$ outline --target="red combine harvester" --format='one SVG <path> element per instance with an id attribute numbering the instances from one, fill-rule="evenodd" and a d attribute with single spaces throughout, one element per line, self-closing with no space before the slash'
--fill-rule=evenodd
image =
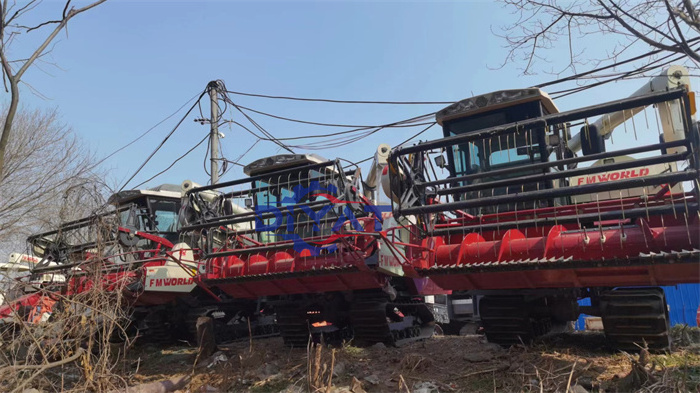
<path id="1" fill-rule="evenodd" d="M 398 272 L 384 266 L 379 250 L 395 247 L 381 230 L 384 221 L 379 207 L 363 194 L 359 170 L 346 171 L 337 160 L 329 161 L 314 155 L 299 154 L 273 156 L 255 161 L 244 168 L 247 178 L 194 189 L 188 192 L 181 217 L 183 238 L 195 247 L 205 250 L 198 279 L 214 291 L 236 299 L 248 299 L 262 309 L 275 312 L 280 333 L 288 346 L 306 347 L 310 332 L 327 340 L 338 340 L 353 337 L 356 342 L 369 343 L 382 342 L 394 345 L 433 335 L 434 319 L 420 294 L 445 293 L 425 278 L 404 278 L 400 264 Z M 389 146 L 381 145 L 375 158 L 374 175 L 388 155 Z M 370 176 L 375 183 L 378 176 Z"/>
<path id="2" fill-rule="evenodd" d="M 19 282 L 22 291 L 30 292 L 6 302 L 0 309 L 1 321 L 12 325 L 16 316 L 35 323 L 46 319 L 51 312 L 52 306 L 62 298 L 67 298 L 83 292 L 95 284 L 89 269 L 100 269 L 103 274 L 99 285 L 110 291 L 122 289 L 134 311 L 133 315 L 135 324 L 148 335 L 157 336 L 156 331 L 163 331 L 168 327 L 153 320 L 158 320 L 158 306 L 169 304 L 176 298 L 178 292 L 154 292 L 145 287 L 148 277 L 155 273 L 167 277 L 161 270 L 174 261 L 181 264 L 183 258 L 171 241 L 177 239 L 176 225 L 180 204 L 180 191 L 178 186 L 164 185 L 153 189 L 124 191 L 113 195 L 109 201 L 116 209 L 100 215 L 95 215 L 61 225 L 59 229 L 30 236 L 28 242 L 37 261 L 31 269 L 31 276 L 43 278 L 40 286 Z M 194 285 L 191 272 L 188 285 L 179 285 L 191 290 Z M 187 272 L 178 266 L 181 276 Z M 29 282 L 39 282 L 34 278 L 30 278 Z M 47 275 L 55 278 L 46 280 Z"/>
<path id="3" fill-rule="evenodd" d="M 34 276 L 59 272 L 70 278 L 65 282 L 44 282 L 41 289 L 20 297 L 0 308 L 0 320 L 12 324 L 17 313 L 30 322 L 41 321 L 34 316 L 40 308 L 43 316 L 51 315 L 51 307 L 60 297 L 69 297 L 84 292 L 94 284 L 86 269 L 102 269 L 102 286 L 109 291 L 122 290 L 127 299 L 133 326 L 151 342 L 169 342 L 176 338 L 193 339 L 198 316 L 210 316 L 227 322 L 226 330 L 220 329 L 217 338 L 220 342 L 250 335 L 247 316 L 255 312 L 257 303 L 248 300 L 222 299 L 203 286 L 198 286 L 194 279 L 198 271 L 200 250 L 191 248 L 187 243 L 179 242 L 178 221 L 182 193 L 196 184 L 186 180 L 181 186 L 163 185 L 152 189 L 123 191 L 113 195 L 108 202 L 116 207 L 114 211 L 64 224 L 57 230 L 32 236 L 28 240 L 34 252 L 41 260 L 31 271 Z M 274 316 L 257 316 L 250 327 L 255 337 L 277 334 Z"/>
<path id="4" fill-rule="evenodd" d="M 667 303 L 660 286 L 700 282 L 700 225 L 699 204 L 700 136 L 693 118 L 695 106 L 686 68 L 673 66 L 646 84 L 630 98 L 560 113 L 548 95 L 537 88 L 499 91 L 466 99 L 437 112 L 437 121 L 443 128 L 444 138 L 392 151 L 388 168 L 394 205 L 394 219 L 408 221 L 422 249 L 409 248 L 406 255 L 421 276 L 432 278 L 442 288 L 478 299 L 475 304 L 488 340 L 503 345 L 526 342 L 556 326 L 575 320 L 580 313 L 601 316 L 608 341 L 617 348 L 635 349 L 646 344 L 655 350 L 669 347 Z M 606 142 L 616 128 L 627 132 L 615 134 L 621 150 Z M 592 306 L 580 307 L 576 300 L 590 296 Z M 450 175 L 438 175 L 443 167 Z"/>

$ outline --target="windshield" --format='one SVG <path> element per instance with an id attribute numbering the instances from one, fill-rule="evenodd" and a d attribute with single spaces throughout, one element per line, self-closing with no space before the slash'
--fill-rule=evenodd
<path id="1" fill-rule="evenodd" d="M 523 131 L 505 133 L 501 135 L 485 134 L 483 138 L 452 146 L 448 153 L 451 177 L 477 175 L 454 183 L 458 186 L 463 186 L 489 182 L 535 174 L 532 170 L 518 169 L 526 165 L 543 161 L 543 150 L 546 151 L 544 129 L 521 130 Z M 473 133 L 496 126 L 513 123 L 538 116 L 542 113 L 538 101 L 502 109 L 498 112 L 485 113 L 445 122 L 444 129 L 445 136 L 452 136 Z M 453 194 L 453 199 L 459 200 L 488 197 L 516 193 L 524 190 L 546 188 L 545 184 L 537 182 L 519 185 L 475 188 L 471 191 Z M 471 212 L 475 214 L 512 210 L 516 207 L 508 205 L 491 206 L 487 211 Z M 497 174 L 489 175 L 489 172 L 511 169 Z"/>
<path id="2" fill-rule="evenodd" d="M 519 166 L 525 163 L 540 161 L 540 143 L 543 137 L 544 130 L 525 130 L 520 132 L 491 137 L 453 146 L 449 153 L 453 176 L 457 176 Z M 446 122 L 443 127 L 445 136 L 452 136 L 470 133 L 497 126 L 516 122 L 535 117 L 542 113 L 538 102 L 531 102 L 503 109 L 496 112 L 488 112 Z"/>

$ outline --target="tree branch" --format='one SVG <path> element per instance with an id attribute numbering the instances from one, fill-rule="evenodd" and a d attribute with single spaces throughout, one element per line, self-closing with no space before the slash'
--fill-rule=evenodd
<path id="1" fill-rule="evenodd" d="M 555 47 L 557 40 L 568 47 L 568 64 L 562 64 L 563 69 L 575 70 L 577 64 L 582 64 L 587 60 L 599 66 L 610 63 L 615 64 L 620 53 L 644 46 L 651 46 L 647 56 L 658 54 L 655 50 L 681 54 L 696 61 L 700 56 L 690 43 L 697 39 L 700 32 L 700 16 L 692 0 L 677 0 L 679 10 L 672 7 L 671 0 L 579 0 L 564 2 L 553 0 L 500 0 L 518 13 L 518 21 L 503 27 L 501 37 L 506 40 L 509 50 L 503 65 L 515 59 L 522 59 L 525 74 L 532 72 L 536 59 L 547 61 L 554 60 L 558 63 L 565 61 L 557 52 L 555 58 L 550 59 L 542 55 Z M 616 36 L 618 41 L 611 51 L 597 47 L 578 47 L 577 39 L 604 35 L 606 40 Z M 554 65 L 551 72 L 558 75 L 564 72 Z M 586 58 L 579 57 L 576 49 L 586 53 Z"/>
<path id="2" fill-rule="evenodd" d="M 72 0 L 68 0 L 66 3 L 62 13 L 62 18 L 65 19 L 67 15 L 67 12 L 69 8 L 71 1 Z"/>
<path id="3" fill-rule="evenodd" d="M 669 0 L 664 0 L 666 6 L 670 16 L 670 18 L 679 36 L 681 42 L 679 43 L 685 53 L 690 57 L 696 61 L 700 61 L 700 56 L 691 49 L 688 44 L 679 25 L 668 1 Z"/>
<path id="4" fill-rule="evenodd" d="M 17 111 L 20 91 L 18 85 L 23 75 L 34 62 L 43 55 L 48 46 L 73 17 L 79 14 L 89 10 L 105 2 L 107 0 L 98 0 L 83 7 L 78 9 L 72 8 L 68 10 L 71 0 L 67 0 L 62 13 L 63 17 L 61 21 L 47 21 L 27 30 L 31 31 L 50 24 L 58 24 L 54 29 L 20 67 L 14 74 L 11 65 L 7 58 L 7 47 L 15 32 L 10 32 L 10 37 L 6 42 L 6 35 L 8 27 L 12 21 L 20 15 L 38 4 L 37 0 L 32 0 L 27 4 L 16 11 L 10 18 L 6 18 L 9 11 L 7 0 L 5 0 L 2 7 L 0 22 L 0 61 L 3 73 L 10 85 L 11 98 L 9 107 L 5 117 L 4 122 L 0 136 L 0 179 L 4 179 L 4 173 L 5 157 L 15 115 Z"/>
<path id="5" fill-rule="evenodd" d="M 6 19 L 2 18 L 5 20 L 5 24 L 9 24 L 18 17 L 25 11 L 28 11 L 34 8 L 32 5 L 36 6 L 37 0 L 32 0 L 27 3 L 27 4 L 16 11 L 10 18 Z"/>
<path id="6" fill-rule="evenodd" d="M 598 0 L 598 3 L 603 7 L 612 15 L 615 20 L 619 23 L 627 30 L 635 36 L 639 38 L 646 43 L 651 46 L 668 51 L 677 52 L 675 48 L 656 41 L 649 38 L 647 36 L 640 32 L 620 17 L 607 6 L 602 0 Z M 619 8 L 615 3 L 611 1 L 614 7 Z"/>
<path id="7" fill-rule="evenodd" d="M 53 21 L 48 21 L 44 22 L 32 27 L 26 26 L 18 26 L 16 27 L 22 28 L 26 30 L 26 32 L 32 32 L 30 31 L 36 30 L 44 26 L 51 24 L 57 24 L 61 23 L 61 20 L 51 20 Z"/>
<path id="8" fill-rule="evenodd" d="M 39 365 L 15 366 L 9 366 L 4 368 L 0 370 L 11 369 L 19 369 L 30 370 L 34 369 L 39 370 L 28 378 L 14 390 L 11 392 L 14 393 L 19 392 L 31 381 L 39 375 L 48 369 L 56 367 L 70 363 L 75 361 L 81 357 L 85 352 L 83 348 L 79 348 L 73 355 L 69 357 L 56 362 Z"/>
<path id="9" fill-rule="evenodd" d="M 100 0 L 78 9 L 71 9 L 59 24 L 30 57 L 28 61 L 19 69 L 15 75 L 16 78 L 20 78 L 34 61 L 46 48 L 49 44 L 66 25 L 70 19 L 79 14 L 95 7 L 103 3 L 108 0 Z"/>
<path id="10" fill-rule="evenodd" d="M 689 15 L 676 8 L 673 8 L 672 11 L 676 16 L 682 20 L 690 27 L 695 30 L 695 31 L 700 33 L 700 23 L 697 22 L 697 20 L 693 20 Z"/>
<path id="11" fill-rule="evenodd" d="M 676 40 L 663 31 L 658 29 L 658 27 L 652 26 L 638 18 L 635 17 L 612 1 L 611 2 L 615 8 L 631 19 L 635 22 L 638 23 L 652 31 L 653 31 L 670 40 L 676 43 Z M 643 33 L 637 32 L 633 32 L 634 35 L 639 37 Z"/>
<path id="12" fill-rule="evenodd" d="M 698 20 L 698 15 L 696 9 L 695 11 L 695 7 L 690 0 L 683 0 L 683 3 L 690 18 L 692 21 L 697 22 Z"/>

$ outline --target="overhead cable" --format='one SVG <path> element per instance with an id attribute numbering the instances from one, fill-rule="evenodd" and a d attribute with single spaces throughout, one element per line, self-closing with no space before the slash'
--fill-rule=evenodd
<path id="1" fill-rule="evenodd" d="M 96 166 L 100 164 L 131 145 L 144 137 L 163 123 L 171 118 L 179 112 L 188 104 L 199 96 L 201 100 L 202 91 L 196 94 L 181 106 L 174 112 L 154 125 L 153 126 L 125 145 L 119 148 L 103 158 L 94 165 Z M 196 102 L 199 103 L 199 100 Z"/>
<path id="2" fill-rule="evenodd" d="M 405 144 L 426 132 L 430 129 L 437 124 L 437 122 L 433 122 L 427 127 L 418 132 L 402 142 L 392 147 L 395 148 L 399 147 Z M 372 156 L 369 157 L 364 159 L 356 162 L 350 162 L 356 166 L 370 160 L 374 157 Z"/>
<path id="3" fill-rule="evenodd" d="M 151 159 L 160 149 L 174 133 L 189 115 L 199 102 L 206 93 L 206 91 L 200 94 L 197 100 L 188 110 L 185 114 L 178 122 L 175 126 L 167 135 L 151 154 L 147 158 L 136 171 L 124 184 L 118 191 L 122 191 L 126 186 L 145 166 Z"/>
<path id="4" fill-rule="evenodd" d="M 389 101 L 355 100 L 343 100 L 320 98 L 308 98 L 285 96 L 280 96 L 232 91 L 228 90 L 225 92 L 236 95 L 275 99 L 300 101 L 321 102 L 347 104 L 367 104 L 390 105 L 435 105 L 440 104 L 442 105 L 455 103 L 452 101 Z"/>
<path id="5" fill-rule="evenodd" d="M 362 125 L 358 125 L 338 124 L 317 122 L 295 119 L 272 114 L 250 108 L 238 104 L 238 108 L 259 114 L 277 119 L 282 120 L 304 124 L 312 125 L 330 127 L 349 128 L 366 129 L 370 129 L 378 126 Z M 391 127 L 401 127 L 400 122 L 397 122 L 395 126 Z M 350 131 L 342 131 L 345 132 L 352 132 Z M 282 137 L 278 139 L 283 140 Z"/>
<path id="6" fill-rule="evenodd" d="M 134 188 L 137 188 L 146 183 L 154 179 L 167 171 L 172 168 L 175 164 L 188 155 L 198 147 L 203 144 L 205 140 L 209 139 L 208 133 L 204 138 L 182 155 L 176 159 L 166 168 L 155 175 L 144 181 L 135 186 Z"/>

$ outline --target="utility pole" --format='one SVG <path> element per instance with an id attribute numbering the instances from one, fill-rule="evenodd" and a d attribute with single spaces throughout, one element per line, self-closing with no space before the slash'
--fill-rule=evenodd
<path id="1" fill-rule="evenodd" d="M 216 81 L 211 81 L 208 85 L 208 92 L 210 96 L 210 108 L 211 112 L 210 123 L 211 128 L 210 137 L 211 175 L 211 185 L 218 183 L 219 179 L 219 143 L 218 120 L 219 115 L 218 110 L 218 91 L 217 89 L 218 85 Z"/>

